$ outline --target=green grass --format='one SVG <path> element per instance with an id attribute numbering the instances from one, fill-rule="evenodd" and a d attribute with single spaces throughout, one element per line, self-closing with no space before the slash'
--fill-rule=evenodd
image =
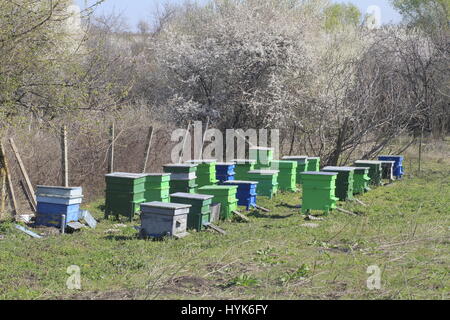
<path id="1" fill-rule="evenodd" d="M 296 206 L 301 203 L 301 193 L 280 193 L 272 200 L 261 198 L 259 204 L 272 210 L 270 214 L 256 211 L 247 213 L 251 223 L 225 222 L 218 225 L 229 233 L 225 236 L 210 232 L 194 233 L 181 240 L 148 241 L 138 239 L 134 226 L 139 224 L 138 219 L 131 224 L 124 221 L 125 227 L 114 226 L 119 222 L 103 220 L 102 200 L 86 206 L 99 220 L 98 229 L 89 229 L 73 234 L 57 235 L 41 239 L 32 239 L 13 228 L 11 223 L 0 224 L 0 233 L 6 237 L 0 241 L 0 299 L 183 299 L 450 299 L 449 265 L 450 167 L 448 160 L 427 161 L 422 174 L 411 174 L 393 185 L 379 188 L 359 197 L 368 207 L 354 203 L 339 203 L 340 207 L 363 214 L 355 217 L 334 211 L 321 221 L 305 221 Z M 81 268 L 81 290 L 70 290 L 66 288 L 67 268 L 75 264 Z M 381 290 L 369 290 L 366 284 L 368 277 L 367 268 L 374 265 L 381 269 Z M 317 228 L 301 226 L 306 223 L 318 224 Z"/>

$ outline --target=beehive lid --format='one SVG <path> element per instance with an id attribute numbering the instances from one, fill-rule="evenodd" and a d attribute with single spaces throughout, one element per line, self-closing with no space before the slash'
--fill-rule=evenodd
<path id="1" fill-rule="evenodd" d="M 162 167 L 173 168 L 190 168 L 197 167 L 197 165 L 195 164 L 167 164 Z"/>
<path id="2" fill-rule="evenodd" d="M 146 176 L 146 174 L 129 173 L 119 172 L 115 172 L 113 173 L 107 174 L 104 176 L 109 177 L 124 178 L 129 179 L 133 179 L 142 178 Z"/>
<path id="3" fill-rule="evenodd" d="M 204 186 L 198 189 L 203 191 L 206 190 L 224 190 L 237 189 L 237 186 L 232 186 L 214 185 L 210 185 L 208 186 Z"/>
<path id="4" fill-rule="evenodd" d="M 38 190 L 39 188 L 54 189 L 67 191 L 78 190 L 79 190 L 83 187 L 67 187 L 55 186 L 51 186 L 37 185 Z"/>
<path id="5" fill-rule="evenodd" d="M 355 169 L 355 167 L 346 167 L 332 166 L 328 166 L 324 168 L 321 170 L 332 171 L 354 171 Z"/>
<path id="6" fill-rule="evenodd" d="M 144 175 L 147 176 L 154 177 L 163 176 L 169 176 L 172 174 L 170 173 L 148 173 Z"/>
<path id="7" fill-rule="evenodd" d="M 154 201 L 156 202 L 142 203 L 140 205 L 141 207 L 152 208 L 170 209 L 173 210 L 190 208 L 192 206 L 187 204 L 169 203 L 160 202 Z"/>
<path id="8" fill-rule="evenodd" d="M 321 158 L 319 157 L 307 157 L 307 159 L 312 160 L 318 160 Z"/>
<path id="9" fill-rule="evenodd" d="M 256 174 L 267 175 L 271 175 L 278 174 L 279 172 L 279 170 L 251 170 L 253 171 L 249 171 L 248 174 Z"/>
<path id="10" fill-rule="evenodd" d="M 368 170 L 372 169 L 369 167 L 354 167 L 355 171 Z"/>
<path id="11" fill-rule="evenodd" d="M 256 160 L 244 159 L 234 159 L 233 162 L 240 164 L 256 164 Z"/>
<path id="12" fill-rule="evenodd" d="M 204 201 L 207 200 L 214 198 L 214 196 L 212 195 L 195 194 L 185 193 L 173 193 L 175 194 L 171 194 L 170 197 L 175 198 L 184 198 L 198 200 Z"/>
<path id="13" fill-rule="evenodd" d="M 282 160 L 303 160 L 308 159 L 308 156 L 286 156 L 282 157 Z"/>
<path id="14" fill-rule="evenodd" d="M 219 162 L 215 164 L 217 165 L 215 166 L 231 166 L 236 164 L 232 162 Z"/>
<path id="15" fill-rule="evenodd" d="M 316 175 L 329 176 L 333 176 L 338 174 L 338 172 L 303 172 L 299 174 L 304 175 Z"/>
<path id="16" fill-rule="evenodd" d="M 196 164 L 209 164 L 217 162 L 217 160 L 215 159 L 201 159 L 199 160 L 191 160 L 187 161 L 187 163 Z"/>
<path id="17" fill-rule="evenodd" d="M 236 180 L 233 180 L 224 182 L 222 183 L 226 184 L 234 185 L 237 184 L 257 184 L 260 182 L 256 181 L 250 181 Z"/>
<path id="18" fill-rule="evenodd" d="M 356 163 L 354 164 L 381 164 L 381 161 L 371 160 L 359 160 L 354 162 Z"/>
<path id="19" fill-rule="evenodd" d="M 274 151 L 274 148 L 264 147 L 252 147 L 248 150 L 253 150 L 268 151 Z"/>
<path id="20" fill-rule="evenodd" d="M 383 160 L 378 160 L 382 163 L 388 163 L 395 164 L 396 162 L 395 161 Z"/>

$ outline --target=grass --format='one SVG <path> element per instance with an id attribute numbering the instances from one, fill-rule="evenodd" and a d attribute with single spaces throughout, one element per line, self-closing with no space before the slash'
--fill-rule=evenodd
<path id="1" fill-rule="evenodd" d="M 261 198 L 259 204 L 272 210 L 270 214 L 256 211 L 247 213 L 251 223 L 223 222 L 219 226 L 228 232 L 226 236 L 210 232 L 191 233 L 188 237 L 178 240 L 151 241 L 138 239 L 134 227 L 140 223 L 136 220 L 132 223 L 103 220 L 102 199 L 86 206 L 100 222 L 96 230 L 87 229 L 74 234 L 56 235 L 41 239 L 32 239 L 14 229 L 11 223 L 0 224 L 0 234 L 5 236 L 0 242 L 0 299 L 449 299 L 450 286 L 449 275 L 450 164 L 447 157 L 427 159 L 420 174 L 410 171 L 408 176 L 391 186 L 377 188 L 358 198 L 369 206 L 365 207 L 354 202 L 338 203 L 340 207 L 363 214 L 355 217 L 335 211 L 321 221 L 305 221 L 296 206 L 301 202 L 301 193 L 280 193 L 272 200 Z M 80 266 L 82 290 L 67 290 L 67 268 L 72 265 Z M 377 266 L 381 271 L 381 290 L 367 289 L 367 281 L 371 274 L 366 271 L 371 266 Z M 318 227 L 312 228 L 305 223 L 316 223 Z M 407 173 L 409 162 L 412 156 L 405 161 Z"/>

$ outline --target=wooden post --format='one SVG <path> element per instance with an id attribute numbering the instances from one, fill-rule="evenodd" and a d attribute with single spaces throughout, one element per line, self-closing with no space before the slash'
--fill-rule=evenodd
<path id="1" fill-rule="evenodd" d="M 108 173 L 110 173 L 114 172 L 114 163 L 115 135 L 115 126 L 114 122 L 113 122 L 109 130 L 109 141 L 110 149 L 109 147 L 108 166 Z"/>
<path id="2" fill-rule="evenodd" d="M 13 140 L 13 138 L 10 138 L 9 141 L 14 154 L 19 165 L 19 167 L 23 176 L 25 180 L 25 184 L 23 185 L 27 188 L 23 188 L 28 192 L 28 194 L 26 193 L 27 199 L 29 196 L 31 203 L 32 201 L 32 206 L 35 210 L 36 206 L 36 199 L 34 189 L 32 185 L 28 175 L 25 167 L 23 163 L 17 148 Z"/>
<path id="3" fill-rule="evenodd" d="M 21 179 L 19 182 L 21 187 L 23 191 L 33 212 L 36 213 L 37 211 L 36 207 L 36 203 L 34 201 L 33 203 L 33 198 L 30 194 L 25 184 Z"/>
<path id="4" fill-rule="evenodd" d="M 420 174 L 421 171 L 421 166 L 422 150 L 423 133 L 423 127 L 422 127 L 420 139 L 419 144 L 419 157 L 418 162 L 419 160 L 418 170 Z"/>
<path id="5" fill-rule="evenodd" d="M 1 199 L 0 218 L 1 220 L 5 211 L 6 193 L 6 172 L 3 166 L 3 164 L 1 161 L 0 164 L 2 167 L 0 168 L 1 182 Z"/>
<path id="6" fill-rule="evenodd" d="M 61 129 L 61 160 L 62 178 L 62 182 L 61 182 L 64 187 L 68 187 L 69 185 L 69 176 L 68 161 L 68 157 L 67 136 L 67 129 L 66 125 L 63 125 Z"/>
<path id="7" fill-rule="evenodd" d="M 181 163 L 182 159 L 184 155 L 184 151 L 186 143 L 187 137 L 190 132 L 191 121 L 190 123 L 189 121 L 188 125 L 185 136 L 184 136 L 183 140 L 183 144 L 180 156 L 178 162 L 179 163 Z"/>
<path id="8" fill-rule="evenodd" d="M 150 151 L 152 141 L 153 137 L 153 128 L 152 125 L 149 129 L 147 137 L 147 142 L 145 150 L 143 167 L 142 172 L 143 173 L 145 173 L 147 168 L 148 159 Z"/>
<path id="9" fill-rule="evenodd" d="M 17 214 L 17 204 L 16 200 L 13 186 L 9 168 L 8 165 L 5 153 L 4 152 L 5 149 L 2 142 L 0 142 L 0 160 L 6 174 L 6 179 L 9 196 L 11 200 L 11 205 L 14 218 Z"/>

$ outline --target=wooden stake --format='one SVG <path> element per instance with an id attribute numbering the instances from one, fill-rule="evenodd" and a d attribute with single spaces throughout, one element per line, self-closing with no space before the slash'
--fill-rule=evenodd
<path id="1" fill-rule="evenodd" d="M 147 142 L 144 155 L 144 161 L 143 166 L 142 173 L 145 173 L 146 171 L 149 154 L 153 136 L 153 129 L 152 125 L 149 129 L 149 130 L 147 138 Z"/>
<path id="2" fill-rule="evenodd" d="M 12 212 L 14 219 L 17 214 L 17 204 L 16 200 L 13 186 L 11 177 L 10 172 L 7 161 L 4 151 L 5 149 L 2 142 L 0 142 L 0 160 L 3 166 L 6 176 L 7 187 L 11 203 Z"/>
<path id="3" fill-rule="evenodd" d="M 19 165 L 19 167 L 23 176 L 25 180 L 24 188 L 25 192 L 25 194 L 31 203 L 32 208 L 36 211 L 36 199 L 34 189 L 32 185 L 28 175 L 25 167 L 23 163 L 17 148 L 12 137 L 11 139 L 10 137 L 9 141 L 14 154 Z"/>
<path id="4" fill-rule="evenodd" d="M 227 233 L 225 231 L 218 227 L 210 223 L 205 223 L 204 225 L 205 227 L 217 232 L 223 235 L 226 235 Z"/>
<path id="5" fill-rule="evenodd" d="M 110 145 L 108 159 L 108 173 L 110 173 L 114 172 L 114 162 L 115 142 L 115 126 L 114 122 L 113 122 L 109 130 L 109 143 Z"/>
<path id="6" fill-rule="evenodd" d="M 188 135 L 190 131 L 191 122 L 189 122 L 188 125 L 185 136 L 184 136 L 183 140 L 183 144 L 181 153 L 179 158 L 178 163 L 181 163 L 182 159 L 184 155 L 184 151 L 187 138 Z"/>
<path id="7" fill-rule="evenodd" d="M 366 204 L 360 200 L 356 198 L 354 198 L 354 201 L 364 206 L 367 206 L 367 204 Z"/>
<path id="8" fill-rule="evenodd" d="M 263 207 L 257 206 L 254 207 L 264 212 L 268 212 L 266 213 L 272 212 L 270 210 Z"/>
<path id="9" fill-rule="evenodd" d="M 1 183 L 1 198 L 0 219 L 2 219 L 5 211 L 6 193 L 6 173 L 4 167 L 2 167 L 1 169 L 0 167 Z M 1 165 L 3 166 L 3 164 L 0 164 Z"/>
<path id="10" fill-rule="evenodd" d="M 34 204 L 33 199 L 29 193 L 24 182 L 21 179 L 19 182 L 24 193 L 33 212 L 36 213 L 37 211 L 35 203 Z"/>
<path id="11" fill-rule="evenodd" d="M 68 158 L 67 137 L 67 129 L 66 125 L 63 125 L 61 129 L 61 160 L 62 178 L 62 182 L 61 182 L 64 187 L 68 187 L 69 185 L 69 179 Z"/>
<path id="12" fill-rule="evenodd" d="M 250 220 L 245 216 L 244 215 L 237 211 L 232 211 L 232 213 L 241 219 L 246 222 L 250 222 Z"/>
<path id="13" fill-rule="evenodd" d="M 357 216 L 358 215 L 350 211 L 344 210 L 346 209 L 339 208 L 337 207 L 336 209 L 337 211 L 345 213 L 353 216 Z"/>

